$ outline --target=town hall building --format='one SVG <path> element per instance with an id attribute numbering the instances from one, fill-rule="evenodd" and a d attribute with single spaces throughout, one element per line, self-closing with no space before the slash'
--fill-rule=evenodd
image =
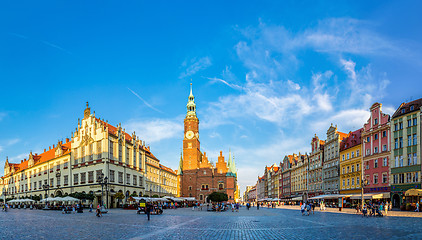
<path id="1" fill-rule="evenodd" d="M 227 194 L 229 202 L 234 202 L 238 197 L 237 176 L 237 172 L 234 159 L 230 151 L 227 163 L 221 150 L 215 165 L 209 162 L 206 152 L 202 153 L 200 148 L 199 133 L 199 121 L 196 112 L 196 106 L 192 92 L 192 83 L 187 105 L 187 113 L 184 122 L 184 127 L 183 150 L 177 174 L 179 178 L 179 196 L 184 197 L 194 197 L 200 202 L 205 202 L 208 195 L 214 192 L 222 192 Z"/>

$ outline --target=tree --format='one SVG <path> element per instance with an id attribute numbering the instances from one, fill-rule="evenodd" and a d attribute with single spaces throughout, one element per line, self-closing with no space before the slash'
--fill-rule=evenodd
<path id="1" fill-rule="evenodd" d="M 40 197 L 36 195 L 35 195 L 30 198 L 35 201 L 40 201 Z"/>
<path id="2" fill-rule="evenodd" d="M 159 196 L 155 194 L 156 195 L 151 196 L 154 198 L 158 198 Z"/>
<path id="3" fill-rule="evenodd" d="M 220 202 L 227 201 L 228 199 L 228 195 L 226 193 L 218 192 L 214 192 L 209 195 L 208 194 L 208 199 L 212 201 L 213 202 Z"/>
<path id="4" fill-rule="evenodd" d="M 117 192 L 114 196 L 115 198 L 120 200 L 125 198 L 124 194 L 120 192 Z"/>

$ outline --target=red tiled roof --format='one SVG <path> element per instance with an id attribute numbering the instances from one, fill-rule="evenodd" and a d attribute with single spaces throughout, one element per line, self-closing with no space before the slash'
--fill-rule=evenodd
<path id="1" fill-rule="evenodd" d="M 400 116 L 403 115 L 407 114 L 414 111 L 418 111 L 422 105 L 422 98 L 406 103 L 402 103 L 399 107 L 395 112 L 392 117 L 392 119 Z M 410 110 L 410 107 L 413 106 L 413 110 Z M 404 113 L 402 113 L 402 109 L 404 109 Z"/>
<path id="2" fill-rule="evenodd" d="M 349 133 L 347 138 L 343 139 L 340 143 L 340 151 L 342 151 L 358 145 L 361 144 L 361 134 L 363 130 L 363 128 L 360 129 Z"/>
<path id="3" fill-rule="evenodd" d="M 166 171 L 170 172 L 174 174 L 176 174 L 175 171 L 170 168 L 160 164 L 160 166 L 159 164 L 160 168 Z"/>

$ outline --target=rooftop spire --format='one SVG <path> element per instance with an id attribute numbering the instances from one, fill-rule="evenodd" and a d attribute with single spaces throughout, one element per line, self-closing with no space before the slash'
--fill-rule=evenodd
<path id="1" fill-rule="evenodd" d="M 180 160 L 178 169 L 177 174 L 178 175 L 183 175 L 182 170 L 183 161 L 182 152 L 181 153 Z"/>
<path id="2" fill-rule="evenodd" d="M 187 117 L 196 117 L 196 105 L 194 101 L 194 97 L 192 91 L 192 83 L 190 83 L 190 94 L 188 98 L 187 109 Z"/>

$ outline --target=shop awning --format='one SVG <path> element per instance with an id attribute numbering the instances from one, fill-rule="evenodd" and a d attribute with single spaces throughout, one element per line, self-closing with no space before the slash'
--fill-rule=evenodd
<path id="1" fill-rule="evenodd" d="M 290 200 L 292 201 L 302 201 L 303 200 L 302 197 L 295 197 Z"/>
<path id="2" fill-rule="evenodd" d="M 410 189 L 405 192 L 405 196 L 422 196 L 422 190 L 420 189 Z"/>

